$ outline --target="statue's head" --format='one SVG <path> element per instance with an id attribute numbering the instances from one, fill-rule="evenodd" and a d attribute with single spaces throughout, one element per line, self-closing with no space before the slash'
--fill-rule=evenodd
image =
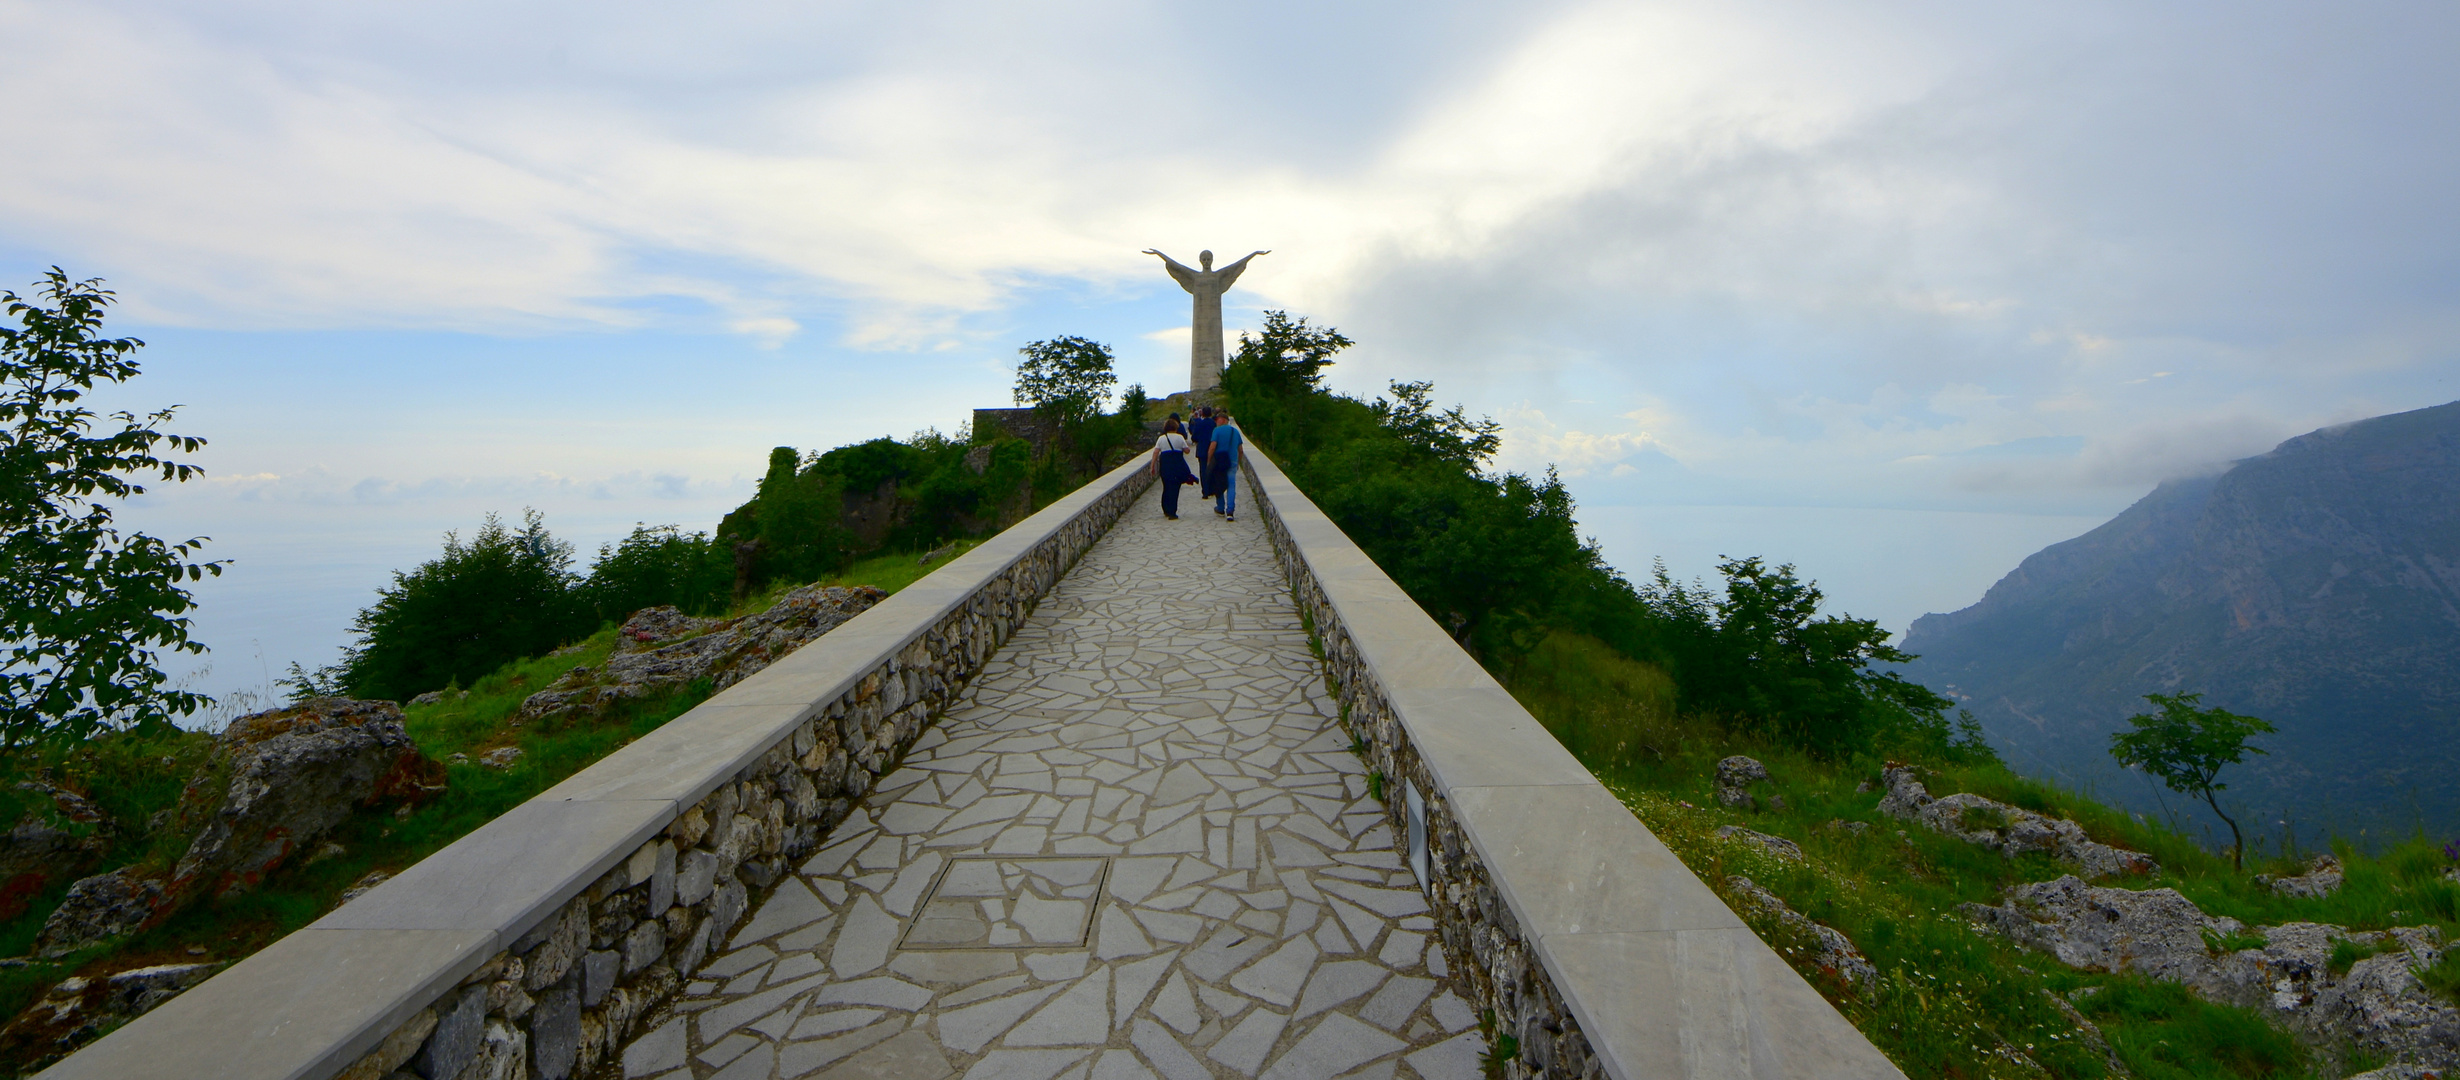
<path id="1" fill-rule="evenodd" d="M 1212 267 L 1213 259 L 1213 253 L 1209 250 L 1204 250 L 1199 252 L 1199 258 L 1200 266 L 1203 270 L 1210 271 Z"/>

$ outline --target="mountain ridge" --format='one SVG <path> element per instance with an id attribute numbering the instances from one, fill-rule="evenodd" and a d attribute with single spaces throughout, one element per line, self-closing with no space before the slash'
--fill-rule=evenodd
<path id="1" fill-rule="evenodd" d="M 2381 837 L 2385 829 L 2460 827 L 2460 401 L 2316 430 L 2210 476 L 2165 482 L 2105 525 L 2031 555 L 1969 608 L 1916 619 L 1903 646 L 1920 657 L 1906 674 L 1964 701 L 2011 762 L 2142 810 L 2172 808 L 2107 758 L 2107 739 L 2151 692 L 2202 692 L 2206 703 L 2264 717 L 2282 729 L 2259 743 L 2272 752 L 2226 774 L 2241 805 L 2317 827 L 2315 831 Z"/>

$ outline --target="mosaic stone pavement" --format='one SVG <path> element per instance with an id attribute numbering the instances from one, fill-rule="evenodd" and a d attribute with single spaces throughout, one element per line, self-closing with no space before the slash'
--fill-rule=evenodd
<path id="1" fill-rule="evenodd" d="M 1450 990 L 1425 903 L 1336 721 L 1336 709 L 1258 521 L 1225 522 L 1190 496 L 1183 521 L 1163 520 L 1156 488 L 1092 549 L 826 848 L 789 875 L 688 985 L 673 1015 L 626 1047 L 623 1074 L 665 1080 L 938 1080 L 1145 1080 L 1477 1077 L 1482 1042 L 1470 1009 Z"/>

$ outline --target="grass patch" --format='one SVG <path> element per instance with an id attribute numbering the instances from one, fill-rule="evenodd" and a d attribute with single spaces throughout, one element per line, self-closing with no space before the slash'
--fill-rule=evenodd
<path id="1" fill-rule="evenodd" d="M 2104 1027 L 2114 1051 L 2134 1075 L 2150 1080 L 2311 1076 L 2312 1066 L 2307 1055 L 2290 1035 L 2270 1025 L 2250 1010 L 2222 1007 L 2202 1001 L 2180 985 L 2135 978 L 2118 978 L 2077 1002 L 2078 1009 Z"/>
<path id="2" fill-rule="evenodd" d="M 2438 962 L 2432 965 L 2420 966 L 2412 969 L 2413 973 L 2423 985 L 2454 1005 L 2460 1005 L 2460 947 L 2446 949 Z"/>
<path id="3" fill-rule="evenodd" d="M 2380 954 L 2384 950 L 2378 946 L 2362 944 L 2351 940 L 2343 939 L 2336 942 L 2327 960 L 2326 968 L 2334 977 L 2344 976 L 2358 962 Z"/>
<path id="4" fill-rule="evenodd" d="M 2005 812 L 1994 806 L 1966 806 L 1957 817 L 1959 826 L 1969 832 L 1986 832 L 1995 833 L 2005 830 L 2011 822 Z"/>
<path id="5" fill-rule="evenodd" d="M 1714 736 L 1712 727 L 1686 722 L 1676 714 L 1674 681 L 1657 667 L 1629 659 L 1594 637 L 1555 631 L 1513 662 L 1504 677 L 1515 695 L 1573 753 L 1592 767 L 1623 774 L 1689 756 L 1690 748 Z"/>
<path id="6" fill-rule="evenodd" d="M 871 586 L 892 594 L 935 571 L 980 544 L 981 540 L 965 539 L 952 542 L 949 554 L 934 560 L 928 565 L 920 565 L 918 553 L 902 553 L 877 556 L 857 561 L 845 571 L 826 579 L 821 583 L 833 586 Z M 779 590 L 772 595 L 782 595 L 784 590 Z"/>

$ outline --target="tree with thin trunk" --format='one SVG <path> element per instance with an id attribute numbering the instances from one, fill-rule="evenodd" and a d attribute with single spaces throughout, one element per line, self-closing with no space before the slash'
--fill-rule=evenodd
<path id="1" fill-rule="evenodd" d="M 2244 842 L 2238 823 L 2218 806 L 2216 793 L 2227 788 L 2215 778 L 2221 769 L 2241 762 L 2247 753 L 2266 754 L 2264 749 L 2246 745 L 2250 736 L 2276 732 L 2276 727 L 2261 719 L 2232 713 L 2218 707 L 2198 708 L 2201 694 L 2157 695 L 2145 695 L 2159 710 L 2129 717 L 2132 730 L 2112 735 L 2110 753 L 2124 767 L 2142 769 L 2176 792 L 2201 798 L 2233 831 L 2233 868 L 2243 869 Z"/>

